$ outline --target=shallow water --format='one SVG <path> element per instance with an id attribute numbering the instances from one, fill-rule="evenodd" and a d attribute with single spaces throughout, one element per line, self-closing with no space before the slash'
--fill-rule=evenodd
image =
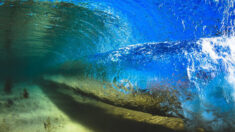
<path id="1" fill-rule="evenodd" d="M 1 83 L 0 114 L 0 131 L 12 132 L 20 130 L 25 132 L 34 130 L 42 132 L 56 131 L 98 131 L 102 132 L 119 131 L 221 131 L 234 131 L 235 107 L 234 103 L 235 99 L 235 71 L 234 4 L 234 0 L 190 0 L 186 1 L 182 0 L 155 0 L 135 1 L 131 0 L 111 1 L 107 0 L 71 1 L 6 1 L 0 2 L 0 79 Z M 39 115 L 43 117 L 35 117 Z"/>

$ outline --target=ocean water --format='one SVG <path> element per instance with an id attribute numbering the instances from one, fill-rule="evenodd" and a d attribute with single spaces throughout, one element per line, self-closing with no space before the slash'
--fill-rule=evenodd
<path id="1" fill-rule="evenodd" d="M 142 121 L 147 115 L 126 119 L 119 107 L 152 115 L 180 119 L 184 122 L 184 131 L 235 131 L 235 33 L 234 29 L 235 15 L 234 0 L 121 0 L 117 1 L 105 0 L 52 0 L 48 1 L 26 0 L 0 1 L 0 79 L 1 85 L 0 116 L 0 132 L 15 131 L 15 128 L 1 126 L 2 122 L 8 121 L 12 117 L 4 117 L 4 113 L 10 106 L 13 113 L 17 113 L 20 105 L 14 106 L 23 98 L 37 102 L 52 102 L 47 106 L 61 112 L 64 120 L 80 121 L 79 118 L 84 119 L 81 124 L 91 131 L 125 131 L 154 131 L 159 130 L 164 131 L 168 130 L 153 126 L 149 121 Z M 98 127 L 92 123 L 84 123 L 103 116 L 109 116 L 99 111 L 95 116 L 95 108 L 82 103 L 97 104 L 92 101 L 83 101 L 87 98 L 91 98 L 99 102 L 106 103 L 97 105 L 103 109 L 118 109 L 123 117 L 117 120 L 113 113 L 108 117 L 103 117 L 107 120 L 116 120 L 100 123 Z M 26 131 L 33 129 L 40 131 L 79 131 L 72 122 L 66 123 L 72 126 L 60 127 L 49 127 L 47 117 L 41 128 L 34 124 L 35 128 L 29 127 Z M 179 125 L 170 125 L 166 123 L 165 127 L 171 131 L 178 130 Z M 75 107 L 76 103 L 71 98 L 76 96 L 79 105 Z M 43 103 L 37 109 L 43 108 L 48 105 Z M 72 102 L 63 106 L 62 101 Z M 40 100 L 45 95 L 49 99 Z M 137 121 L 136 128 L 132 120 Z M 91 110 L 90 116 L 85 111 Z M 128 128 L 122 123 L 130 124 Z M 22 96 L 19 100 L 18 96 L 23 92 Z M 72 110 L 66 108 L 75 106 Z M 35 94 L 36 99 L 30 97 Z M 142 126 L 138 122 L 146 123 Z M 89 131 L 82 128 L 80 131 Z M 23 121 L 28 122 L 27 118 Z M 37 92 L 41 93 L 39 97 Z M 27 88 L 19 88 L 19 86 Z"/>

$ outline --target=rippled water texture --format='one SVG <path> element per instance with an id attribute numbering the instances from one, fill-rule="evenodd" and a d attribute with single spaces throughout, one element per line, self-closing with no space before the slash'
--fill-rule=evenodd
<path id="1" fill-rule="evenodd" d="M 109 104 L 156 115 L 180 118 L 184 120 L 186 129 L 190 131 L 202 129 L 209 131 L 235 131 L 235 43 L 234 30 L 235 17 L 234 0 L 134 0 L 124 0 L 112 1 L 108 0 L 54 1 L 18 0 L 16 1 L 0 1 L 0 78 L 3 85 L 3 91 L 10 95 L 12 91 L 12 85 L 16 82 L 39 81 L 41 86 L 46 86 L 44 82 L 53 83 L 52 87 L 60 85 L 73 90 L 84 96 L 88 96 Z M 27 96 L 26 90 L 23 97 Z"/>

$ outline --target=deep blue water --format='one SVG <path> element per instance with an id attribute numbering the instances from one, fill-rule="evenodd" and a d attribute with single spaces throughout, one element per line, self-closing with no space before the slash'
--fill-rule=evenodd
<path id="1" fill-rule="evenodd" d="M 111 83 L 123 84 L 127 87 L 133 86 L 135 90 L 139 90 L 154 94 L 154 89 L 165 88 L 178 91 L 177 98 L 181 103 L 182 109 L 180 110 L 181 115 L 177 115 L 185 118 L 189 125 L 188 128 L 201 127 L 211 131 L 234 130 L 235 116 L 235 51 L 234 24 L 235 12 L 233 0 L 122 0 L 117 1 L 105 0 L 88 0 L 74 1 L 69 0 L 58 3 L 54 1 L 48 2 L 1 2 L 0 7 L 0 41 L 2 44 L 0 48 L 2 66 L 1 70 L 2 74 L 1 77 L 12 76 L 16 78 L 29 77 L 34 77 L 50 69 L 71 61 L 78 61 L 90 67 L 83 69 L 73 70 L 72 74 L 79 74 L 102 81 L 107 81 Z M 131 91 L 122 91 L 128 95 Z"/>

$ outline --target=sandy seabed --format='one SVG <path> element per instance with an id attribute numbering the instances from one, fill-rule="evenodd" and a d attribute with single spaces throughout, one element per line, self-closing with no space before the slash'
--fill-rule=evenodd
<path id="1" fill-rule="evenodd" d="M 1 89 L 0 98 L 0 132 L 90 132 L 92 131 L 85 127 L 80 124 L 73 121 L 62 111 L 56 107 L 50 99 L 45 95 L 40 87 L 36 85 L 28 84 L 15 84 L 13 90 L 12 94 L 6 95 Z M 29 93 L 29 98 L 23 98 L 23 89 L 27 89 Z"/>
<path id="2" fill-rule="evenodd" d="M 158 131 L 164 132 L 165 131 L 184 131 L 184 125 L 182 120 L 177 118 L 171 118 L 153 115 L 146 113 L 127 109 L 111 105 L 92 99 L 83 96 L 77 95 L 74 91 L 61 88 L 57 88 L 54 86 L 49 84 L 46 86 L 38 85 L 34 83 L 14 83 L 11 94 L 5 94 L 3 91 L 3 84 L 0 85 L 0 132 L 120 132 L 120 131 L 124 132 L 135 131 L 133 132 L 143 131 L 147 132 Z M 23 93 L 25 88 L 29 94 L 29 98 L 24 98 Z"/>

